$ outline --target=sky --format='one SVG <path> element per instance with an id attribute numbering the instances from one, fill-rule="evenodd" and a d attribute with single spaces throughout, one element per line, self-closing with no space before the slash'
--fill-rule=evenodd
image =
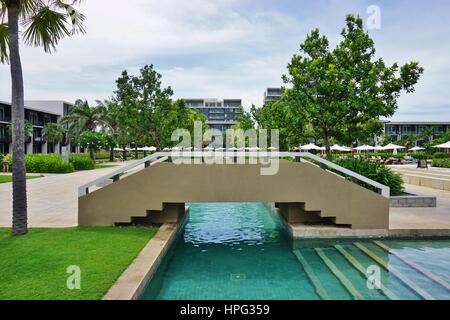
<path id="1" fill-rule="evenodd" d="M 340 41 L 340 32 L 344 24 L 346 14 L 359 14 L 364 20 L 377 49 L 377 57 L 381 57 L 388 63 L 418 61 L 425 71 L 413 94 L 403 94 L 399 100 L 399 108 L 392 120 L 415 121 L 450 120 L 450 24 L 448 20 L 450 0 L 395 0 L 375 1 L 353 0 L 172 0 L 85 0 L 79 8 L 86 16 L 86 34 L 72 37 L 61 41 L 56 52 L 47 55 L 41 48 L 21 46 L 21 52 L 25 83 L 25 100 L 66 100 L 87 99 L 92 102 L 110 97 L 115 89 L 115 80 L 125 68 L 133 75 L 145 64 L 153 64 L 158 72 L 162 74 L 164 85 L 173 87 L 175 98 L 241 98 L 246 109 L 252 105 L 261 106 L 265 88 L 282 86 L 281 76 L 286 73 L 287 64 L 311 30 L 317 28 L 329 38 L 332 48 Z M 10 78 L 8 65 L 0 65 L 0 100 L 10 101 Z M 373 28 L 373 14 L 367 8 L 374 5 L 380 9 L 379 28 Z"/>

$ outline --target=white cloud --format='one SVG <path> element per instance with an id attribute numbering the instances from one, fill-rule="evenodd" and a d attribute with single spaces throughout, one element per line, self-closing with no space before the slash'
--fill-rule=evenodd
<path id="1" fill-rule="evenodd" d="M 94 0 L 84 2 L 81 9 L 86 14 L 87 34 L 63 40 L 58 47 L 58 51 L 51 55 L 46 54 L 39 48 L 21 47 L 24 70 L 26 99 L 55 99 L 74 100 L 81 97 L 91 100 L 101 99 L 111 95 L 115 86 L 115 80 L 124 68 L 136 73 L 142 65 L 153 63 L 158 71 L 163 74 L 164 83 L 174 88 L 176 97 L 192 97 L 243 98 L 246 108 L 253 103 L 260 105 L 265 87 L 281 85 L 281 77 L 290 58 L 309 30 L 317 27 L 330 38 L 332 45 L 337 43 L 346 13 L 359 13 L 364 17 L 366 8 L 370 1 L 346 1 L 332 0 L 275 2 L 242 0 L 173 0 L 167 1 L 145 0 L 132 0 L 125 2 L 117 0 Z M 417 60 L 427 69 L 414 94 L 400 98 L 401 109 L 398 115 L 416 117 L 417 109 L 434 111 L 438 119 L 450 115 L 443 106 L 448 105 L 449 95 L 448 88 L 450 63 L 447 56 L 450 49 L 450 44 L 442 39 L 450 37 L 450 28 L 442 14 L 448 7 L 444 1 L 436 4 L 421 2 L 418 9 L 403 0 L 394 3 L 379 1 L 382 12 L 382 30 L 370 31 L 375 40 L 378 53 L 389 62 Z M 0 100 L 10 100 L 9 66 L 0 66 Z"/>

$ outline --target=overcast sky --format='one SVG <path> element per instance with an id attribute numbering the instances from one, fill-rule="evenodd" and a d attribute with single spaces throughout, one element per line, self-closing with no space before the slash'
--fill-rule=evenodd
<path id="1" fill-rule="evenodd" d="M 125 68 L 134 74 L 144 64 L 153 64 L 163 76 L 164 84 L 172 86 L 176 97 L 242 98 L 246 109 L 252 104 L 261 105 L 265 87 L 281 86 L 281 75 L 286 72 L 286 65 L 310 30 L 318 28 L 329 37 L 333 46 L 338 42 L 346 13 L 360 14 L 367 21 L 367 6 L 376 5 L 381 9 L 381 28 L 368 30 L 375 41 L 378 55 L 390 63 L 397 61 L 403 63 L 412 60 L 418 60 L 426 70 L 415 93 L 401 96 L 399 109 L 393 120 L 450 120 L 450 0 L 388 0 L 384 1 L 330 0 L 210 0 L 127 0 L 85 0 L 80 9 L 86 16 L 87 34 L 61 41 L 57 52 L 51 55 L 43 53 L 42 49 L 21 47 L 22 61 L 24 69 L 26 99 L 51 99 L 73 101 L 78 98 L 92 100 L 108 98 L 115 89 L 115 80 Z M 0 100 L 10 101 L 10 83 L 8 66 L 2 65 L 0 69 Z"/>

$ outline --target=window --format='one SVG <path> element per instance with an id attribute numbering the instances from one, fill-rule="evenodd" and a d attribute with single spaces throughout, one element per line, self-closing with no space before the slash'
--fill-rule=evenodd
<path id="1" fill-rule="evenodd" d="M 4 107 L 0 107 L 0 121 L 5 121 L 5 112 Z"/>

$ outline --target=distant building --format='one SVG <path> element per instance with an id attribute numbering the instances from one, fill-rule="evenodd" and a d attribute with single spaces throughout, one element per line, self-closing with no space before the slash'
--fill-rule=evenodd
<path id="1" fill-rule="evenodd" d="M 265 90 L 264 97 L 264 103 L 270 101 L 276 101 L 280 99 L 282 94 L 281 92 L 281 88 L 268 88 Z"/>
<path id="2" fill-rule="evenodd" d="M 219 130 L 223 132 L 230 128 L 234 125 L 238 123 L 237 118 L 241 111 L 242 105 L 242 99 L 226 99 L 222 100 L 216 99 L 184 99 L 190 108 L 198 110 L 204 114 L 207 118 L 207 123 L 210 129 L 215 129 Z"/>
<path id="3" fill-rule="evenodd" d="M 26 141 L 25 148 L 25 153 L 29 154 L 36 153 L 60 153 L 60 144 L 54 145 L 46 141 L 42 135 L 42 130 L 47 123 L 56 123 L 60 118 L 68 113 L 73 104 L 62 101 L 25 101 L 25 120 L 28 120 L 33 126 L 31 137 Z M 0 101 L 0 153 L 12 153 L 12 138 L 9 133 L 9 127 L 11 124 L 11 104 L 9 103 Z"/>
<path id="4" fill-rule="evenodd" d="M 423 122 L 419 121 L 415 122 L 391 121 L 386 121 L 385 126 L 384 133 L 393 137 L 393 140 L 401 140 L 402 136 L 414 134 L 418 135 L 422 134 L 425 128 L 433 128 L 434 135 L 438 135 L 443 133 L 450 129 L 450 121 Z"/>

